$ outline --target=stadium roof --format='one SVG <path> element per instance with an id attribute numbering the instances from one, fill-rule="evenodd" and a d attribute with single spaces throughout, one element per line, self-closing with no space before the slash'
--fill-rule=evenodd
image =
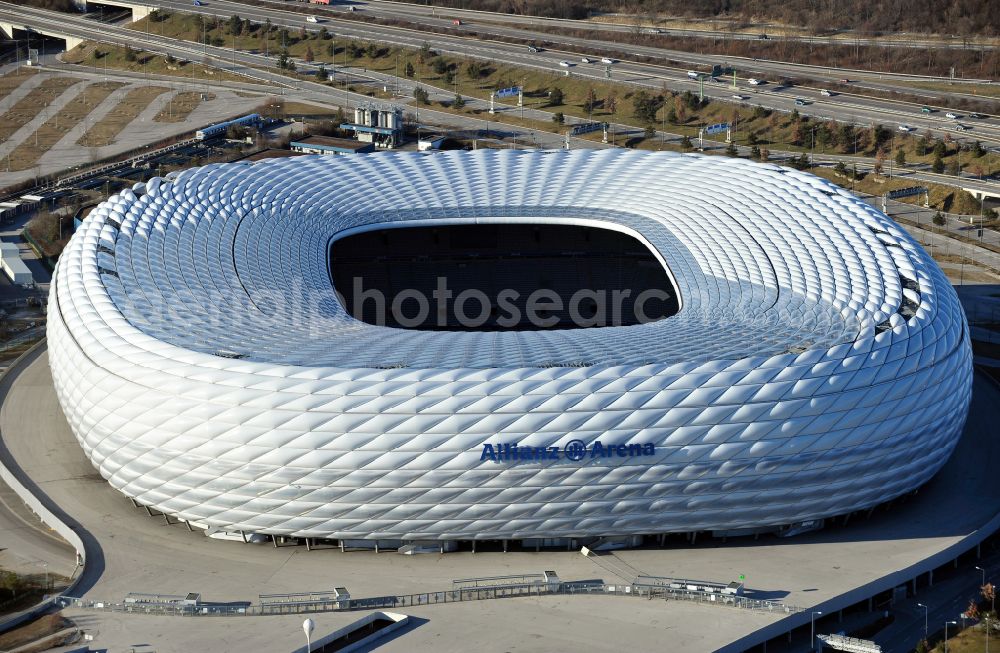
<path id="1" fill-rule="evenodd" d="M 151 182 L 138 199 L 131 190 L 94 213 L 88 237 L 98 237 L 105 247 L 97 253 L 100 284 L 111 300 L 87 320 L 105 322 L 104 339 L 128 338 L 128 324 L 147 336 L 153 350 L 167 343 L 183 349 L 259 362 L 313 367 L 480 368 L 697 364 L 709 361 L 767 357 L 872 340 L 877 325 L 900 324 L 905 278 L 919 285 L 926 256 L 903 231 L 847 192 L 813 176 L 778 167 L 730 159 L 664 153 L 511 151 L 435 155 L 393 154 L 347 160 L 315 158 L 205 167 L 178 173 L 170 183 Z M 647 243 L 669 271 L 680 293 L 682 311 L 667 320 L 635 326 L 531 332 L 426 332 L 385 328 L 358 322 L 340 304 L 330 282 L 327 257 L 329 239 L 351 230 L 472 220 L 586 224 L 627 231 Z M 915 295 L 916 312 L 933 310 L 933 296 Z"/>

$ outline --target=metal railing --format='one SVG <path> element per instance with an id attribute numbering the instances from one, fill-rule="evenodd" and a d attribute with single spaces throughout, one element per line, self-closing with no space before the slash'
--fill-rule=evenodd
<path id="1" fill-rule="evenodd" d="M 196 605 L 142 604 L 119 602 L 107 602 L 63 596 L 57 600 L 64 607 L 74 607 L 109 612 L 148 614 L 170 616 L 245 616 L 402 608 L 437 604 L 549 595 L 597 595 L 628 597 L 650 600 L 676 600 L 708 604 L 725 607 L 783 614 L 802 612 L 802 608 L 787 605 L 779 601 L 755 599 L 744 596 L 670 588 L 657 585 L 635 584 L 612 584 L 590 581 L 576 581 L 550 585 L 535 583 L 457 588 L 443 591 L 339 600 L 332 598 L 274 603 L 252 604 L 248 602 L 219 604 L 207 603 Z"/>

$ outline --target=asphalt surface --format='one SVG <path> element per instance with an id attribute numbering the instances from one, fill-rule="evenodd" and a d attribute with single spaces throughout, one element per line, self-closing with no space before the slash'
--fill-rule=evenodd
<path id="1" fill-rule="evenodd" d="M 324 27 L 338 38 L 356 38 L 418 49 L 426 42 L 439 52 L 495 61 L 598 81 L 606 79 L 606 66 L 600 63 L 582 64 L 581 57 L 591 55 L 594 48 L 608 46 L 606 42 L 572 39 L 572 49 L 531 53 L 526 46 L 331 18 L 320 24 L 306 22 L 304 15 L 280 9 L 253 7 L 228 0 L 215 0 L 203 6 L 194 6 L 184 0 L 164 0 L 158 4 L 163 8 L 229 18 L 233 13 L 260 23 L 269 18 L 274 26 L 317 31 Z M 862 124 L 884 124 L 892 128 L 905 124 L 921 131 L 927 130 L 952 131 L 956 121 L 946 119 L 946 95 L 934 94 L 926 101 L 932 105 L 937 97 L 941 107 L 933 114 L 920 112 L 921 105 L 858 95 L 840 94 L 830 97 L 822 95 L 822 86 L 786 88 L 773 83 L 761 86 L 750 86 L 745 79 L 733 89 L 730 78 L 704 82 L 704 92 L 707 97 L 732 103 L 734 93 L 746 97 L 742 102 L 786 112 L 795 111 L 820 119 Z M 97 25 L 87 18 L 0 3 L 0 17 L 57 33 L 70 34 L 89 39 L 140 45 L 153 51 L 168 52 L 185 59 L 212 56 L 223 62 L 228 61 L 236 72 L 244 72 L 267 81 L 282 81 L 280 77 L 267 72 L 246 70 L 248 66 L 273 65 L 264 55 L 178 42 L 168 38 L 110 25 Z M 665 87 L 679 91 L 699 91 L 701 84 L 689 78 L 685 69 L 622 61 L 610 66 L 612 79 L 655 90 Z M 960 119 L 973 129 L 969 132 L 951 134 L 958 140 L 977 139 L 992 145 L 1000 144 L 1000 121 L 995 116 L 973 121 L 964 116 Z M 752 62 L 764 74 L 801 76 L 811 74 L 804 67 L 775 62 Z M 638 54 L 670 59 L 673 53 L 659 49 L 628 46 Z M 536 35 L 516 30 L 520 38 L 545 38 L 542 34 Z M 702 57 L 705 64 L 714 63 L 713 57 Z M 558 64 L 565 60 L 572 65 L 565 69 Z M 807 103 L 803 106 L 796 105 L 797 98 Z"/>

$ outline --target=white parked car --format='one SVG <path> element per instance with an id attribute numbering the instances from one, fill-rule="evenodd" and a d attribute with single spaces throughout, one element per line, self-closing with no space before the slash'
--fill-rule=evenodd
<path id="1" fill-rule="evenodd" d="M 946 118 L 955 120 L 959 118 L 960 117 L 956 114 L 952 112 L 948 112 L 945 114 Z"/>
<path id="2" fill-rule="evenodd" d="M 752 78 L 748 80 L 748 84 L 755 86 L 761 85 L 765 83 L 765 81 Z"/>
<path id="3" fill-rule="evenodd" d="M 612 59 L 607 57 L 603 57 L 601 60 L 601 63 L 606 64 L 614 64 L 615 60 Z"/>
<path id="4" fill-rule="evenodd" d="M 821 95 L 826 97 L 830 97 L 833 95 L 832 94 L 829 90 L 823 89 L 820 92 Z"/>
<path id="5" fill-rule="evenodd" d="M 563 60 L 559 62 L 559 66 L 567 68 L 571 66 L 572 64 L 568 61 Z"/>
<path id="6" fill-rule="evenodd" d="M 586 57 L 582 57 L 581 60 L 582 63 L 587 64 L 593 63 L 592 62 L 592 60 L 590 58 Z"/>
<path id="7" fill-rule="evenodd" d="M 914 131 L 914 128 L 910 126 L 905 124 L 902 124 L 898 126 L 898 130 L 902 132 L 909 132 Z"/>

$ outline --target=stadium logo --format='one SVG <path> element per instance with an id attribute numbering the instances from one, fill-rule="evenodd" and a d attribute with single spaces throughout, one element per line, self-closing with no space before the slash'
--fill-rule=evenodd
<path id="1" fill-rule="evenodd" d="M 483 444 L 480 462 L 489 460 L 496 463 L 507 462 L 528 462 L 548 460 L 565 460 L 578 462 L 589 459 L 628 458 L 653 456 L 656 452 L 655 443 L 605 445 L 598 441 L 589 446 L 582 440 L 576 439 L 563 446 L 542 447 L 520 446 L 516 443 Z"/>

